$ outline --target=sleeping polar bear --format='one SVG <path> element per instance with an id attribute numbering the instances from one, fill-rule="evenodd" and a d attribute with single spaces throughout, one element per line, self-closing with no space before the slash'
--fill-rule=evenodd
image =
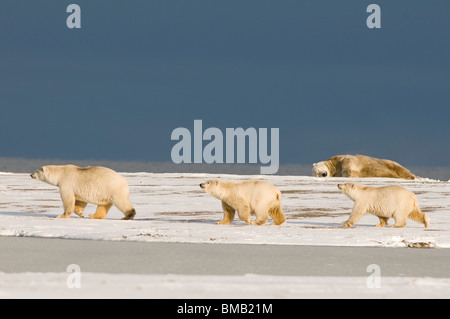
<path id="1" fill-rule="evenodd" d="M 383 159 L 379 159 L 363 155 L 337 155 L 325 161 L 313 164 L 313 176 L 320 177 L 376 177 L 399 178 L 412 180 L 418 178 L 404 167 L 394 161 Z"/>
<path id="2" fill-rule="evenodd" d="M 64 209 L 64 213 L 57 218 L 69 218 L 73 211 L 81 217 L 84 217 L 83 212 L 88 203 L 96 204 L 98 207 L 95 215 L 89 215 L 91 219 L 104 219 L 112 206 L 115 205 L 125 216 L 123 220 L 133 219 L 136 213 L 129 201 L 129 189 L 128 182 L 121 175 L 110 169 L 103 167 L 92 167 L 82 168 L 72 165 L 64 166 L 45 166 L 30 175 L 33 178 L 45 182 L 51 185 L 59 187 Z"/>

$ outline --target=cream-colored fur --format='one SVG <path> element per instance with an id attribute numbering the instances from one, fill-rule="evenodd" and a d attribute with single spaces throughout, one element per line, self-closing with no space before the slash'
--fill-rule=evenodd
<path id="1" fill-rule="evenodd" d="M 222 206 L 224 213 L 224 219 L 217 223 L 221 225 L 227 225 L 232 222 L 237 211 L 240 219 L 248 224 L 255 225 L 262 225 L 266 223 L 270 215 L 274 221 L 274 225 L 282 225 L 286 220 L 281 208 L 281 192 L 273 185 L 267 182 L 255 180 L 240 182 L 211 180 L 201 184 L 200 187 L 208 193 L 222 201 Z M 250 216 L 252 213 L 256 215 L 256 220 L 251 220 Z"/>
<path id="2" fill-rule="evenodd" d="M 369 213 L 378 217 L 381 223 L 375 227 L 385 227 L 389 218 L 394 218 L 395 220 L 393 227 L 401 228 L 406 226 L 407 218 L 409 218 L 423 224 L 427 229 L 429 226 L 430 218 L 420 210 L 418 200 L 415 194 L 403 187 L 398 186 L 372 187 L 349 183 L 344 184 L 339 184 L 338 188 L 351 199 L 355 202 L 352 212 L 348 220 L 342 224 L 345 227 L 350 227 L 358 221 L 364 214 Z"/>
<path id="3" fill-rule="evenodd" d="M 64 166 L 44 166 L 31 175 L 32 178 L 45 182 L 51 185 L 59 187 L 64 209 L 64 213 L 57 218 L 69 218 L 73 211 L 81 217 L 84 217 L 83 212 L 88 203 L 90 203 L 98 205 L 95 215 L 88 215 L 93 219 L 104 219 L 110 208 L 114 205 L 125 214 L 124 220 L 133 219 L 136 213 L 129 201 L 129 186 L 127 181 L 121 175 L 110 169 L 102 167 L 92 167 L 82 168 L 72 165 Z"/>
<path id="4" fill-rule="evenodd" d="M 363 155 L 337 155 L 325 161 L 313 164 L 313 176 L 320 177 L 383 177 L 409 179 L 416 179 L 417 177 L 404 167 L 394 161 L 383 159 L 379 159 Z"/>

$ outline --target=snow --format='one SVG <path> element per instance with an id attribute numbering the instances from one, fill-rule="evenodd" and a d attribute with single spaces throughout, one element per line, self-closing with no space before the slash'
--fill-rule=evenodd
<path id="1" fill-rule="evenodd" d="M 113 207 L 105 220 L 82 219 L 73 214 L 71 219 L 56 219 L 62 212 L 62 205 L 57 188 L 31 179 L 27 174 L 0 173 L 0 236 L 18 236 L 97 240 L 160 242 L 294 245 L 373 246 L 396 247 L 405 247 L 422 244 L 440 248 L 450 248 L 450 222 L 447 209 L 450 203 L 450 183 L 433 180 L 421 180 L 411 181 L 391 179 L 358 179 L 320 178 L 301 176 L 242 176 L 234 175 L 122 173 L 129 182 L 131 191 L 131 201 L 137 212 L 135 220 L 122 222 L 123 214 Z M 198 184 L 209 179 L 221 179 L 244 180 L 251 178 L 265 179 L 282 190 L 282 206 L 288 222 L 282 226 L 271 226 L 270 222 L 263 226 L 248 226 L 237 218 L 228 226 L 215 225 L 223 217 L 220 201 L 203 192 Z M 353 182 L 376 186 L 396 184 L 402 185 L 417 194 L 422 209 L 431 219 L 430 228 L 426 229 L 422 225 L 409 219 L 407 227 L 402 229 L 373 227 L 379 222 L 375 216 L 366 215 L 351 229 L 343 229 L 340 224 L 348 218 L 354 203 L 337 189 L 337 183 Z M 95 206 L 89 204 L 84 215 L 95 212 Z"/>
<path id="2" fill-rule="evenodd" d="M 0 274 L 0 299 L 13 298 L 65 298 L 77 299 L 84 298 L 118 298 L 123 299 L 132 298 L 171 299 L 202 299 L 229 298 L 234 299 L 230 303 L 238 303 L 237 299 L 252 299 L 343 298 L 449 298 L 450 279 L 399 277 L 382 277 L 380 288 L 367 288 L 367 278 L 361 277 L 313 277 L 267 276 L 250 274 L 241 276 L 218 276 L 166 275 L 153 275 L 107 274 L 85 273 L 81 275 L 81 287 L 69 289 L 66 284 L 67 278 L 67 273 L 38 273 Z M 185 303 L 181 300 L 180 305 Z"/>
<path id="3" fill-rule="evenodd" d="M 131 192 L 131 201 L 137 212 L 135 220 L 122 221 L 123 214 L 113 207 L 105 220 L 82 219 L 73 214 L 71 219 L 56 219 L 62 212 L 62 205 L 57 188 L 31 179 L 28 174 L 0 173 L 0 236 L 18 236 L 94 240 L 156 242 L 170 242 L 223 244 L 312 245 L 382 247 L 419 247 L 450 248 L 450 222 L 447 208 L 450 204 L 450 183 L 427 179 L 412 181 L 389 179 L 360 179 L 318 178 L 302 176 L 249 176 L 182 173 L 178 174 L 126 173 L 121 174 L 129 181 Z M 235 298 L 348 298 L 389 298 L 450 297 L 450 278 L 382 277 L 382 284 L 380 289 L 368 289 L 365 277 L 291 277 L 259 275 L 227 276 L 99 274 L 82 273 L 82 289 L 68 289 L 66 283 L 68 273 L 26 273 L 8 274 L 0 272 L 0 298 Z M 237 219 L 229 226 L 220 226 L 215 223 L 223 218 L 220 201 L 203 192 L 199 187 L 200 183 L 209 179 L 245 180 L 250 178 L 264 179 L 279 187 L 282 192 L 282 206 L 288 222 L 282 226 L 249 226 Z M 425 229 L 422 225 L 410 220 L 406 228 L 374 228 L 379 219 L 370 215 L 364 216 L 353 228 L 343 229 L 340 224 L 347 219 L 353 205 L 351 200 L 339 192 L 337 183 L 353 182 L 376 186 L 400 184 L 417 194 L 422 210 L 431 217 L 430 229 Z M 95 206 L 89 204 L 84 215 L 95 212 Z"/>

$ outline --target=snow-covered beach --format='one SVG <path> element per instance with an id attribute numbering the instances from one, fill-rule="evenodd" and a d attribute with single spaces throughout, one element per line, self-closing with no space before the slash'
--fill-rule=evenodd
<path id="1" fill-rule="evenodd" d="M 121 173 L 130 183 L 131 200 L 137 212 L 135 220 L 122 221 L 123 214 L 115 208 L 111 209 L 106 220 L 82 219 L 73 214 L 71 219 L 55 219 L 62 211 L 62 205 L 57 188 L 31 179 L 29 174 L 0 173 L 0 236 L 33 237 L 106 241 L 225 244 L 278 245 L 298 245 L 380 247 L 430 247 L 447 251 L 450 246 L 450 222 L 448 215 L 450 204 L 450 183 L 427 179 L 411 181 L 379 178 L 362 179 L 318 178 L 303 176 L 257 176 L 181 173 L 160 174 L 146 173 Z M 125 286 L 132 290 L 134 297 L 199 298 L 239 296 L 244 297 L 292 298 L 299 297 L 334 297 L 338 291 L 345 292 L 339 297 L 396 297 L 397 292 L 402 292 L 402 297 L 450 297 L 450 282 L 445 278 L 390 277 L 383 281 L 383 291 L 368 290 L 365 277 L 283 277 L 266 275 L 226 276 L 166 275 L 141 275 L 84 274 L 84 292 L 68 290 L 63 279 L 67 278 L 67 273 L 2 273 L 0 268 L 0 298 L 8 298 L 17 296 L 58 298 L 63 296 L 86 297 L 95 292 L 100 296 L 118 297 Z M 282 192 L 282 206 L 288 222 L 282 226 L 271 226 L 270 222 L 263 226 L 249 226 L 237 219 L 229 226 L 220 226 L 215 223 L 222 218 L 221 202 L 202 191 L 198 185 L 207 179 L 245 180 L 251 178 L 264 179 L 279 187 Z M 375 186 L 399 184 L 409 189 L 418 196 L 422 209 L 431 219 L 430 228 L 426 229 L 422 225 L 410 220 L 406 228 L 374 228 L 379 220 L 374 216 L 366 214 L 353 228 L 345 229 L 340 226 L 351 211 L 354 202 L 338 191 L 337 184 L 350 181 Z M 86 215 L 95 211 L 95 206 L 89 205 L 86 210 Z M 313 289 L 314 294 L 307 295 L 305 289 Z M 157 290 L 145 288 L 146 283 Z M 232 291 L 241 291 L 235 296 Z M 255 295 L 254 290 L 262 292 Z"/>
<path id="2" fill-rule="evenodd" d="M 428 243 L 439 248 L 450 248 L 450 221 L 448 217 L 450 206 L 450 183 L 431 180 L 410 181 L 378 178 L 368 179 L 329 179 L 300 176 L 248 176 L 201 174 L 181 174 L 123 173 L 130 185 L 132 202 L 138 212 L 134 221 L 120 221 L 123 216 L 116 208 L 112 209 L 105 220 L 82 219 L 74 215 L 68 220 L 54 218 L 62 213 L 62 205 L 57 188 L 31 179 L 28 174 L 0 173 L 0 236 L 16 236 L 98 240 L 166 242 L 301 245 L 364 246 L 403 247 L 419 242 Z M 236 217 L 235 222 L 228 226 L 215 225 L 222 217 L 221 202 L 202 191 L 198 184 L 209 179 L 245 180 L 251 178 L 265 179 L 282 190 L 282 206 L 287 219 L 286 224 L 280 227 L 270 226 L 270 222 L 262 227 L 247 226 Z M 430 228 L 426 229 L 422 225 L 410 220 L 406 228 L 401 229 L 372 227 L 379 222 L 376 216 L 365 215 L 353 229 L 343 229 L 341 224 L 351 212 L 353 202 L 337 190 L 337 184 L 348 181 L 376 186 L 399 184 L 409 189 L 418 196 L 422 208 L 431 218 Z M 88 205 L 85 216 L 95 211 L 95 206 Z"/>

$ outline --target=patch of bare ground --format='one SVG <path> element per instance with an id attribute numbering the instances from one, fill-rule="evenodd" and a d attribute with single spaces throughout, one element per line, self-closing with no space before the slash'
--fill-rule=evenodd
<path id="1" fill-rule="evenodd" d="M 211 212 L 207 211 L 209 212 L 165 212 L 155 213 L 155 215 L 175 216 L 186 217 L 192 217 L 205 216 L 209 216 L 218 214 L 218 212 Z"/>
<path id="2" fill-rule="evenodd" d="M 180 218 L 179 222 L 188 222 L 192 221 L 199 222 L 210 222 L 214 220 L 215 219 L 220 219 L 223 214 L 222 212 L 162 212 L 160 213 L 156 213 L 154 214 L 160 216 L 171 217 L 173 220 L 173 217 L 178 217 Z M 190 216 L 191 220 L 184 219 Z"/>
<path id="3" fill-rule="evenodd" d="M 333 229 L 342 228 L 342 226 L 302 226 L 302 228 L 309 229 Z"/>
<path id="4" fill-rule="evenodd" d="M 129 236 L 123 235 L 122 237 L 123 239 L 127 239 L 129 237 L 148 237 L 156 239 L 158 238 L 167 237 L 166 235 L 157 234 L 145 233 L 138 233 L 140 234 Z"/>
<path id="5" fill-rule="evenodd" d="M 421 207 L 421 211 L 425 213 L 428 213 L 436 211 L 445 207 L 441 206 L 424 206 L 426 207 Z"/>
<path id="6" fill-rule="evenodd" d="M 336 213 L 334 209 L 318 208 L 303 208 L 299 210 L 296 210 L 292 213 L 288 213 L 290 218 L 310 218 L 329 217 L 338 217 L 342 215 L 343 214 Z"/>
<path id="7" fill-rule="evenodd" d="M 319 193 L 324 194 L 322 193 L 331 194 L 338 194 L 341 192 L 337 191 L 318 190 L 284 190 L 283 192 L 282 190 L 282 195 L 285 194 L 310 194 Z"/>

